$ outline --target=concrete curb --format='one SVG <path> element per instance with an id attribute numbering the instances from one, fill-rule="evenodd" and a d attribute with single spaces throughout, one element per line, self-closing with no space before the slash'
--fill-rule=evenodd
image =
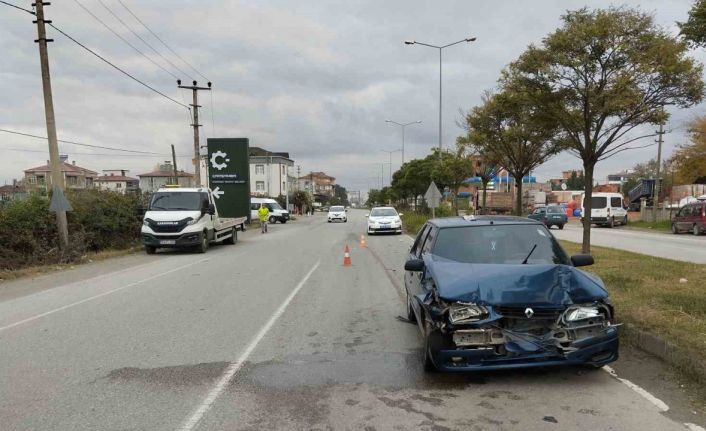
<path id="1" fill-rule="evenodd" d="M 648 353 L 661 359 L 679 371 L 694 379 L 700 384 L 706 384 L 706 364 L 699 362 L 699 358 L 695 358 L 687 351 L 664 339 L 657 335 L 638 329 L 633 325 L 625 324 L 621 328 L 621 339 Z"/>

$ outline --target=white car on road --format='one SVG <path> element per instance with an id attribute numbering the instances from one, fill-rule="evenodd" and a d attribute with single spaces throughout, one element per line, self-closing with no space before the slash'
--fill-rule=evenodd
<path id="1" fill-rule="evenodd" d="M 368 234 L 371 234 L 379 232 L 394 232 L 398 234 L 402 234 L 402 222 L 400 216 L 403 214 L 398 214 L 394 207 L 374 207 L 366 217 L 368 218 L 367 229 Z"/>
<path id="2" fill-rule="evenodd" d="M 347 214 L 345 208 L 342 206 L 333 206 L 329 208 L 328 215 L 328 222 L 330 223 L 334 221 L 338 221 L 347 222 Z"/>

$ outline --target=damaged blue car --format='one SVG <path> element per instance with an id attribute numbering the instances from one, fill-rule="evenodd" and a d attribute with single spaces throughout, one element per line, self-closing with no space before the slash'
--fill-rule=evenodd
<path id="1" fill-rule="evenodd" d="M 619 346 L 617 326 L 614 322 L 614 310 L 603 282 L 596 276 L 577 268 L 593 264 L 591 255 L 577 255 L 570 257 L 543 224 L 526 218 L 499 216 L 467 217 L 432 219 L 419 231 L 405 264 L 405 286 L 407 294 L 407 312 L 409 320 L 417 323 L 423 336 L 422 360 L 425 370 L 462 371 L 504 369 L 562 365 L 585 365 L 600 367 L 617 359 Z"/>

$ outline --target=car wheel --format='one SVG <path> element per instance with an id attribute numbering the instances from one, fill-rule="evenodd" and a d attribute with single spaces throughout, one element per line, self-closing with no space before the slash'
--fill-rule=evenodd
<path id="1" fill-rule="evenodd" d="M 701 230 L 700 228 L 696 223 L 693 227 L 692 231 L 693 235 L 697 236 L 701 235 Z"/>
<path id="2" fill-rule="evenodd" d="M 281 222 L 282 224 L 286 224 L 287 222 L 287 220 L 286 219 L 282 219 Z"/>
<path id="3" fill-rule="evenodd" d="M 228 238 L 223 241 L 224 244 L 227 244 L 232 245 L 236 243 L 237 239 L 237 231 L 235 227 L 232 229 L 231 237 Z"/>
<path id="4" fill-rule="evenodd" d="M 672 223 L 671 227 L 671 231 L 673 234 L 677 234 L 678 232 L 678 230 L 675 223 Z"/>
<path id="5" fill-rule="evenodd" d="M 429 337 L 429 330 L 427 322 L 426 324 L 426 320 L 423 316 L 424 322 L 424 326 L 423 343 L 421 355 L 422 366 L 424 371 L 429 373 L 437 371 L 436 365 L 434 363 L 431 355 Z"/>
<path id="6" fill-rule="evenodd" d="M 152 246 L 145 246 L 145 250 L 147 254 L 151 255 L 156 253 L 156 247 Z"/>
<path id="7" fill-rule="evenodd" d="M 347 223 L 347 219 L 344 219 L 343 222 L 346 223 Z"/>
<path id="8" fill-rule="evenodd" d="M 564 226 L 564 224 L 559 224 L 558 227 L 560 230 L 563 230 Z"/>
<path id="9" fill-rule="evenodd" d="M 269 219 L 269 223 L 271 224 L 275 224 L 277 220 L 277 218 L 273 216 L 272 215 Z"/>
<path id="10" fill-rule="evenodd" d="M 613 217 L 612 216 L 608 223 L 608 227 L 610 228 L 614 228 L 615 224 L 615 221 Z"/>
<path id="11" fill-rule="evenodd" d="M 331 221 L 329 218 L 328 223 L 332 223 L 332 219 Z"/>
<path id="12" fill-rule="evenodd" d="M 622 225 L 624 225 L 624 226 L 628 224 L 628 217 L 626 214 L 623 220 Z"/>
<path id="13" fill-rule="evenodd" d="M 407 293 L 407 317 L 410 322 L 412 322 L 416 323 L 417 319 L 412 306 L 411 299 L 411 298 L 408 292 Z"/>
<path id="14" fill-rule="evenodd" d="M 199 245 L 197 247 L 197 252 L 200 253 L 206 253 L 209 247 L 209 241 L 206 232 L 205 232 L 201 234 L 201 241 Z"/>

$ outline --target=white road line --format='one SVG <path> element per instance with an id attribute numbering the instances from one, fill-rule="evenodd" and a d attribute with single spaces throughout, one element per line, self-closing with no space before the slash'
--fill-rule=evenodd
<path id="1" fill-rule="evenodd" d="M 228 385 L 231 382 L 260 342 L 266 335 L 291 302 L 320 264 L 319 260 L 315 264 L 287 297 L 266 323 L 251 340 L 239 357 L 236 362 L 230 364 L 223 373 L 214 386 L 191 416 L 176 430 L 178 431 L 191 431 L 195 429 L 199 423 Z"/>
<path id="2" fill-rule="evenodd" d="M 16 327 L 23 324 L 31 322 L 56 313 L 73 307 L 117 292 L 125 289 L 163 276 L 204 262 L 207 259 L 203 259 L 198 261 L 169 270 L 123 286 L 93 296 L 40 314 L 16 322 L 2 327 L 0 327 L 0 332 Z"/>
<path id="3" fill-rule="evenodd" d="M 629 380 L 618 377 L 618 376 L 614 369 L 608 366 L 604 366 L 603 369 L 605 371 L 640 395 L 646 399 L 651 403 L 657 407 L 660 411 L 665 412 L 669 410 L 669 406 L 661 400 L 650 393 L 641 387 L 635 384 Z"/>
<path id="4" fill-rule="evenodd" d="M 685 427 L 690 431 L 706 431 L 704 428 L 698 425 L 691 423 L 684 423 Z"/>

